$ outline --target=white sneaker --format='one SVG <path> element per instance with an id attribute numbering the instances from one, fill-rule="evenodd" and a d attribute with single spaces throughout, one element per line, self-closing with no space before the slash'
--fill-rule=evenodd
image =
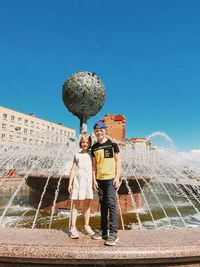
<path id="1" fill-rule="evenodd" d="M 88 235 L 93 236 L 95 233 L 88 224 L 87 226 L 84 226 L 85 231 Z"/>
<path id="2" fill-rule="evenodd" d="M 79 234 L 76 228 L 74 227 L 70 229 L 69 232 L 69 236 L 73 239 L 78 239 L 79 238 Z"/>

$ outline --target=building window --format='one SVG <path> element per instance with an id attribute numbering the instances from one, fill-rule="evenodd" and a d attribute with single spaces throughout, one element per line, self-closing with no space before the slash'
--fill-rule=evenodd
<path id="1" fill-rule="evenodd" d="M 10 125 L 10 131 L 13 132 L 14 132 L 15 128 L 14 129 L 14 125 Z"/>
<path id="2" fill-rule="evenodd" d="M 32 135 L 34 131 L 32 130 L 30 130 L 30 134 Z"/>
<path id="3" fill-rule="evenodd" d="M 18 117 L 18 123 L 21 123 L 22 122 L 22 118 L 20 117 Z"/>
<path id="4" fill-rule="evenodd" d="M 9 136 L 10 141 L 13 141 L 13 137 L 14 136 L 10 135 Z"/>
<path id="5" fill-rule="evenodd" d="M 2 125 L 2 129 L 5 130 L 6 130 L 7 126 L 4 122 Z"/>
<path id="6" fill-rule="evenodd" d="M 34 127 L 34 121 L 31 121 L 31 127 Z"/>
<path id="7" fill-rule="evenodd" d="M 13 115 L 11 115 L 11 121 L 15 121 L 15 116 Z"/>
<path id="8" fill-rule="evenodd" d="M 6 120 L 8 119 L 8 115 L 5 113 L 3 113 L 3 119 Z"/>
<path id="9" fill-rule="evenodd" d="M 36 123 L 36 128 L 39 129 L 40 129 L 40 124 L 38 123 Z"/>
<path id="10" fill-rule="evenodd" d="M 21 127 L 16 127 L 15 130 L 19 133 L 21 133 Z"/>
<path id="11" fill-rule="evenodd" d="M 5 134 L 1 134 L 1 139 L 3 142 L 6 138 L 6 135 Z"/>
<path id="12" fill-rule="evenodd" d="M 26 118 L 24 121 L 25 126 L 26 125 L 28 124 L 28 120 Z"/>
<path id="13" fill-rule="evenodd" d="M 26 142 L 27 140 L 26 136 L 25 138 L 24 136 L 23 141 Z"/>
<path id="14" fill-rule="evenodd" d="M 24 134 L 27 134 L 28 132 L 28 131 L 25 127 L 24 129 Z"/>

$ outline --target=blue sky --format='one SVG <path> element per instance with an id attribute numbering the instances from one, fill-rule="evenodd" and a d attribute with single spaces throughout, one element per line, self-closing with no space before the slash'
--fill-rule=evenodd
<path id="1" fill-rule="evenodd" d="M 200 1 L 196 0 L 137 0 L 75 0 L 71 1 L 67 0 L 0 0 L 0 105 L 26 113 L 35 113 L 38 117 L 55 122 L 62 122 L 67 126 L 79 130 L 79 120 L 67 111 L 62 101 L 62 85 L 66 79 L 79 70 L 96 72 L 106 87 L 106 101 L 100 112 L 88 121 L 88 129 L 91 133 L 95 120 L 102 119 L 105 114 L 123 114 L 127 121 L 127 137 L 146 137 L 157 131 L 166 132 L 174 142 L 179 151 L 189 151 L 193 149 L 200 149 L 200 125 L 199 121 L 200 89 Z"/>

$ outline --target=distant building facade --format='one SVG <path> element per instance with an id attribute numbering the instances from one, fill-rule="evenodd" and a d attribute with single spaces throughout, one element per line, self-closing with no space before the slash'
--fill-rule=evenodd
<path id="1" fill-rule="evenodd" d="M 153 148 L 150 142 L 147 138 L 131 138 L 126 140 L 127 144 L 131 144 L 132 148 L 135 150 L 152 150 Z"/>
<path id="2" fill-rule="evenodd" d="M 44 120 L 37 117 L 33 114 L 27 114 L 23 113 L 7 108 L 0 106 L 0 145 L 5 144 L 20 143 L 20 142 L 32 144 L 41 144 L 66 143 L 70 140 L 75 141 L 76 137 L 76 132 L 74 129 L 68 128 L 63 125 L 59 123 L 55 123 Z"/>
<path id="3" fill-rule="evenodd" d="M 124 116 L 120 114 L 118 115 L 114 114 L 110 115 L 111 114 L 106 114 L 104 117 L 104 121 L 107 127 L 107 132 L 108 136 L 109 136 L 115 139 L 119 145 L 123 145 L 126 139 L 126 120 L 125 116 Z"/>

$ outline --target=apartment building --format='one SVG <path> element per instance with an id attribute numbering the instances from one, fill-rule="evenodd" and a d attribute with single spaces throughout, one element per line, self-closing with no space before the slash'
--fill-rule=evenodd
<path id="1" fill-rule="evenodd" d="M 74 141 L 76 138 L 76 130 L 66 127 L 60 123 L 55 123 L 47 121 L 37 117 L 33 114 L 27 114 L 23 113 L 7 108 L 0 106 L 0 145 L 5 144 L 12 144 L 23 142 L 23 143 L 36 144 L 40 145 L 42 144 L 63 143 L 67 143 L 69 140 Z"/>
<path id="2" fill-rule="evenodd" d="M 126 120 L 125 116 L 124 116 L 120 114 L 118 115 L 114 114 L 110 115 L 111 114 L 106 114 L 104 117 L 104 121 L 107 127 L 107 134 L 113 138 L 117 141 L 119 145 L 121 145 L 125 142 L 126 138 Z"/>

